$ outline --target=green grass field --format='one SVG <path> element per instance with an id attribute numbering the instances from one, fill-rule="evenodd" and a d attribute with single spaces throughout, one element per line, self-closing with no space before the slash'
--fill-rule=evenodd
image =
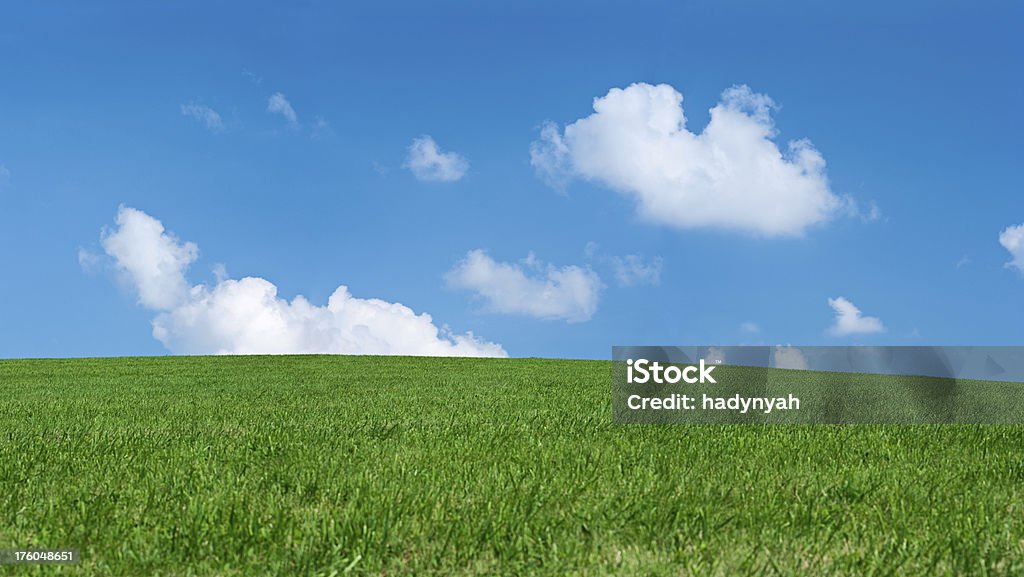
<path id="1" fill-rule="evenodd" d="M 609 363 L 596 361 L 497 360 L 301 356 L 0 361 L 0 547 L 81 548 L 81 566 L 0 566 L 0 575 L 560 575 L 1024 575 L 1024 426 L 914 426 L 612 425 Z"/>

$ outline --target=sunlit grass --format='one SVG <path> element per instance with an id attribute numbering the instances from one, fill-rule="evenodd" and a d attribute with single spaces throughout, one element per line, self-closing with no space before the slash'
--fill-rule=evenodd
<path id="1" fill-rule="evenodd" d="M 611 424 L 609 363 L 594 361 L 445 359 L 311 356 L 0 361 L 0 547 L 81 548 L 81 566 L 2 566 L 0 573 L 12 575 L 396 575 L 400 574 L 683 575 L 789 574 L 892 575 L 1022 574 L 1024 566 L 1024 426 L 624 426 Z"/>

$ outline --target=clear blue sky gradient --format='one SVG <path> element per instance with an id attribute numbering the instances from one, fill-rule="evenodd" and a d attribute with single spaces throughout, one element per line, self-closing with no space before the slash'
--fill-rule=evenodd
<path id="1" fill-rule="evenodd" d="M 212 265 L 223 262 L 232 277 L 263 276 L 288 299 L 300 293 L 319 305 L 342 283 L 356 296 L 401 302 L 459 333 L 470 330 L 517 356 L 608 358 L 612 344 L 1024 344 L 1024 277 L 1003 265 L 1011 257 L 997 242 L 1000 230 L 1024 221 L 1024 78 L 1024 4 L 1009 1 L 980 3 L 886 2 L 702 2 L 650 3 L 471 2 L 277 3 L 10 3 L 0 16 L 0 162 L 11 174 L 0 187 L 0 357 L 147 355 L 167 353 L 151 335 L 152 312 L 142 308 L 109 270 L 84 271 L 77 260 L 79 247 L 100 253 L 99 233 L 122 204 L 144 210 L 202 250 L 189 275 L 193 282 L 213 282 Z M 575 182 L 564 196 L 545 186 L 529 165 L 529 147 L 544 120 L 567 123 L 590 114 L 592 98 L 634 82 L 669 83 L 682 93 L 690 128 L 699 131 L 724 88 L 741 83 L 776 100 L 779 141 L 808 137 L 826 158 L 833 191 L 879 205 L 884 217 L 872 223 L 844 216 L 799 238 L 763 238 L 715 230 L 677 230 L 638 221 L 631 201 L 597 184 Z M 594 318 L 579 324 L 490 313 L 468 294 L 447 288 L 443 276 L 468 251 L 479 247 L 501 262 L 522 259 L 530 251 L 551 264 L 591 266 L 607 283 Z M 418 182 L 402 165 L 410 140 L 424 133 L 471 161 L 468 176 L 456 183 Z M 606 254 L 660 256 L 665 265 L 659 286 L 618 288 L 606 266 L 583 253 L 589 241 Z M 833 316 L 826 299 L 842 295 L 886 324 L 884 334 L 842 338 L 825 334 Z M 189 101 L 211 106 L 223 116 L 224 131 L 215 135 L 179 111 Z M 299 114 L 299 128 L 265 111 L 269 95 L 283 92 Z M 760 325 L 757 335 L 740 331 L 744 321 Z M 330 128 L 312 130 L 318 116 Z"/>

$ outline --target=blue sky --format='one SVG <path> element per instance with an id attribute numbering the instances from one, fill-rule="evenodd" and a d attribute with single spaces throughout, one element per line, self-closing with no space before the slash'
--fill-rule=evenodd
<path id="1" fill-rule="evenodd" d="M 0 20 L 0 357 L 104 356 L 144 354 L 322 350 L 310 326 L 349 332 L 339 352 L 378 351 L 357 341 L 367 327 L 376 344 L 400 353 L 435 350 L 394 344 L 406 321 L 443 332 L 424 346 L 448 346 L 466 333 L 513 356 L 608 358 L 612 344 L 1019 344 L 1024 336 L 1024 277 L 1010 262 L 1024 250 L 1007 230 L 1024 222 L 1022 176 L 1024 11 L 1019 3 L 857 3 L 840 6 L 812 2 L 558 3 L 370 3 L 359 5 L 95 3 L 11 5 Z M 276 350 L 271 334 L 208 333 L 224 316 L 216 288 L 249 276 L 274 284 L 288 316 L 296 294 L 322 308 L 340 284 L 349 287 L 351 313 L 301 312 L 294 343 Z M 783 168 L 794 165 L 786 143 L 806 137 L 827 165 L 780 177 L 749 171 L 767 141 L 779 146 Z M 672 112 L 671 94 L 682 93 L 686 132 L 654 138 L 641 156 L 630 139 L 651 127 L 616 107 Z M 788 208 L 825 203 L 777 229 L 756 210 L 745 224 L 729 220 L 753 205 L 744 194 L 778 195 Z M 171 276 L 145 277 L 145 250 L 197 246 L 197 257 L 175 260 Z M 704 130 L 714 106 L 742 116 L 736 132 L 679 143 Z M 179 273 L 197 290 L 159 303 L 140 292 Z M 400 304 L 412 310 L 360 325 L 369 298 Z M 759 114 L 769 114 L 775 130 L 768 141 L 742 135 Z M 432 145 L 417 175 L 409 146 L 428 135 Z M 612 89 L 622 89 L 598 119 L 582 124 Z M 750 91 L 723 105 L 723 91 L 745 85 Z M 295 121 L 270 103 L 277 93 L 290 105 Z M 539 167 L 545 157 L 562 171 L 555 179 Z M 679 166 L 703 176 L 691 181 L 675 174 Z M 146 224 L 158 221 L 172 234 L 162 237 Z M 679 209 L 651 216 L 664 201 Z M 154 323 L 170 332 L 154 338 Z"/>

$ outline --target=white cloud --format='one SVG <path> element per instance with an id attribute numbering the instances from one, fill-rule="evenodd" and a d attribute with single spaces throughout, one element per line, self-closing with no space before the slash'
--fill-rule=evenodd
<path id="1" fill-rule="evenodd" d="M 543 126 L 539 140 L 530 146 L 531 163 L 541 178 L 558 189 L 575 177 L 603 184 L 634 199 L 641 218 L 679 228 L 709 227 L 744 231 L 765 235 L 799 235 L 812 225 L 825 222 L 850 205 L 830 190 L 823 157 L 807 139 L 791 140 L 784 154 L 773 140 L 777 133 L 771 115 L 773 100 L 740 85 L 724 91 L 721 102 L 710 110 L 711 120 L 701 134 L 688 131 L 680 94 L 672 86 L 637 83 L 623 89 L 615 88 L 593 102 L 594 113 L 569 124 L 561 132 L 553 123 Z"/>
<path id="2" fill-rule="evenodd" d="M 623 287 L 646 285 L 656 286 L 660 284 L 663 261 L 661 257 L 655 257 L 651 259 L 645 259 L 638 255 L 629 254 L 623 257 L 616 256 L 610 257 L 609 261 L 612 265 L 618 286 Z"/>
<path id="3" fill-rule="evenodd" d="M 758 333 L 760 329 L 759 325 L 753 322 L 742 322 L 739 328 L 741 332 L 749 334 L 753 334 Z"/>
<path id="4" fill-rule="evenodd" d="M 1012 259 L 1004 266 L 1017 268 L 1020 272 L 1024 273 L 1024 224 L 1013 226 L 1009 226 L 1000 233 L 999 240 L 1000 244 L 1011 254 Z"/>
<path id="5" fill-rule="evenodd" d="M 278 92 L 269 97 L 267 108 L 268 112 L 281 114 L 287 121 L 290 125 L 295 126 L 298 122 L 297 114 L 292 106 L 283 93 Z"/>
<path id="6" fill-rule="evenodd" d="M 409 147 L 406 161 L 403 166 L 411 170 L 416 178 L 423 181 L 455 182 L 461 179 L 469 169 L 469 162 L 462 156 L 454 152 L 445 152 L 441 150 L 431 136 L 425 135 L 413 140 Z"/>
<path id="7" fill-rule="evenodd" d="M 221 116 L 214 110 L 208 106 L 194 103 L 184 104 L 180 107 L 182 115 L 190 117 L 204 125 L 211 132 L 218 133 L 224 131 L 224 125 Z"/>
<path id="8" fill-rule="evenodd" d="M 774 367 L 783 369 L 806 370 L 809 368 L 807 360 L 803 353 L 797 348 L 789 346 L 776 346 L 773 351 L 774 355 Z"/>
<path id="9" fill-rule="evenodd" d="M 426 356 L 507 356 L 499 345 L 478 340 L 473 334 L 453 335 L 435 326 L 429 314 L 418 315 L 406 306 L 377 299 L 363 299 L 352 296 L 346 286 L 339 286 L 330 297 L 326 306 L 315 306 L 300 295 L 289 301 L 279 297 L 275 285 L 262 278 L 247 277 L 239 280 L 224 280 L 211 288 L 201 285 L 192 288 L 189 298 L 184 304 L 158 315 L 154 321 L 153 334 L 170 350 L 181 353 L 258 354 L 338 353 L 343 354 L 396 354 Z"/>
<path id="10" fill-rule="evenodd" d="M 857 334 L 867 334 L 883 332 L 885 328 L 881 320 L 876 317 L 864 316 L 859 308 L 844 297 L 840 296 L 834 299 L 828 299 L 828 304 L 835 312 L 836 316 L 833 324 L 828 331 L 830 335 L 839 337 Z"/>
<path id="11" fill-rule="evenodd" d="M 0 163 L 0 186 L 5 186 L 10 182 L 11 174 L 10 170 L 6 166 L 5 164 Z"/>
<path id="12" fill-rule="evenodd" d="M 141 211 L 123 206 L 118 209 L 116 220 L 117 228 L 113 230 L 104 230 L 101 236 L 102 245 L 106 253 L 113 258 L 117 268 L 137 291 L 140 304 L 151 309 L 169 309 L 179 305 L 188 298 L 190 287 L 185 277 L 185 271 L 198 257 L 198 247 L 192 242 L 181 243 L 174 236 L 166 232 L 161 222 Z"/>
<path id="13" fill-rule="evenodd" d="M 573 323 L 589 320 L 596 311 L 600 294 L 603 284 L 597 274 L 588 268 L 576 266 L 557 267 L 541 263 L 531 253 L 522 263 L 503 263 L 495 261 L 482 250 L 472 250 L 445 277 L 452 288 L 472 290 L 486 300 L 488 309 L 496 313 L 521 314 L 544 319 L 563 319 Z"/>
<path id="14" fill-rule="evenodd" d="M 276 285 L 264 279 L 252 277 L 235 280 L 226 278 L 226 268 L 216 267 L 218 282 L 212 286 L 187 284 L 185 273 L 199 252 L 193 243 L 182 243 L 166 231 L 160 221 L 138 210 L 122 207 L 117 216 L 117 228 L 101 235 L 104 249 L 138 293 L 141 305 L 159 312 L 153 322 L 153 335 L 174 353 L 189 354 L 391 354 L 437 356 L 508 356 L 500 345 L 480 340 L 471 333 L 457 335 L 434 325 L 430 315 L 416 313 L 404 305 L 376 299 L 363 299 L 352 296 L 344 285 L 337 288 L 325 306 L 316 306 L 300 295 L 289 301 L 278 296 Z"/>

